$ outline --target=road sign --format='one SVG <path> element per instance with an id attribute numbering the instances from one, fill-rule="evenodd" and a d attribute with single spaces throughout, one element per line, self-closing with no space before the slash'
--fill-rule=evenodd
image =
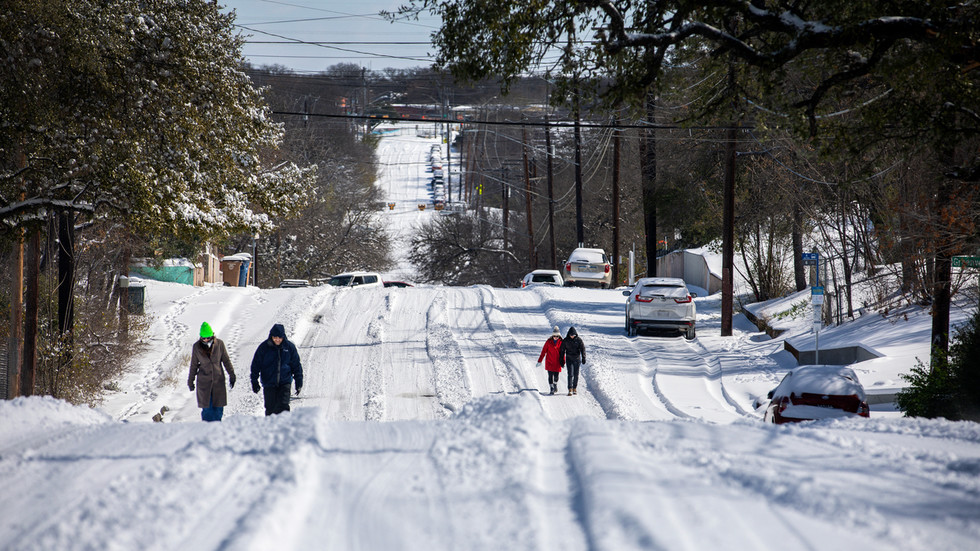
<path id="1" fill-rule="evenodd" d="M 980 257 L 954 256 L 952 259 L 952 267 L 961 267 L 980 268 Z"/>
<path id="2" fill-rule="evenodd" d="M 819 253 L 802 253 L 801 257 L 802 259 L 802 264 L 805 266 L 819 266 Z"/>

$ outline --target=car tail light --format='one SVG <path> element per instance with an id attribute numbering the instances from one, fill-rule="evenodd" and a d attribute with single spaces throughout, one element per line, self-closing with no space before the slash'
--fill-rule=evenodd
<path id="1" fill-rule="evenodd" d="M 565 267 L 565 271 L 570 272 L 571 270 L 571 263 L 566 263 Z"/>
<path id="2" fill-rule="evenodd" d="M 692 301 L 692 297 L 689 295 L 685 297 L 687 298 L 681 299 L 674 299 L 676 303 L 682 304 L 685 303 L 689 303 Z"/>
<path id="3" fill-rule="evenodd" d="M 637 295 L 634 299 L 638 302 L 643 302 L 645 303 L 653 301 L 653 297 L 645 297 L 641 295 Z"/>
<path id="4" fill-rule="evenodd" d="M 783 413 L 786 409 L 790 403 L 790 398 L 785 396 L 780 399 L 780 400 L 778 404 L 778 411 L 779 413 Z"/>
<path id="5" fill-rule="evenodd" d="M 604 272 L 608 274 L 611 270 L 611 266 L 609 264 L 605 264 Z"/>
<path id="6" fill-rule="evenodd" d="M 860 416 L 868 418 L 870 417 L 870 409 L 868 404 L 866 401 L 862 401 L 859 408 L 858 413 Z"/>

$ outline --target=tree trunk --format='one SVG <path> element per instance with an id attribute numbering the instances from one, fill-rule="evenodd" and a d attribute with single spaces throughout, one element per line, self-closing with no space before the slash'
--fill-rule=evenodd
<path id="1" fill-rule="evenodd" d="M 931 346 L 931 366 L 933 370 L 940 364 L 937 360 L 941 357 L 946 357 L 948 350 L 951 291 L 950 285 L 951 273 L 951 251 L 946 241 L 950 237 L 942 235 L 935 248 L 933 303 L 933 316 Z M 937 206 L 936 210 L 937 214 L 950 202 L 950 183 L 944 179 L 940 182 L 936 197 Z"/>
<path id="2" fill-rule="evenodd" d="M 26 269 L 26 305 L 24 335 L 23 366 L 20 375 L 20 392 L 22 396 L 30 396 L 34 394 L 36 369 L 37 365 L 37 347 L 39 312 L 40 262 L 41 255 L 40 236 L 41 232 L 40 228 L 36 228 L 31 231 Z"/>
<path id="3" fill-rule="evenodd" d="M 59 224 L 58 232 L 59 237 L 58 258 L 58 312 L 59 330 L 65 340 L 65 351 L 62 359 L 63 365 L 70 365 L 72 361 L 72 336 L 74 320 L 74 308 L 73 297 L 75 273 L 73 213 L 62 213 L 58 216 Z"/>
<path id="4" fill-rule="evenodd" d="M 792 240 L 794 271 L 796 291 L 801 291 L 807 288 L 805 268 L 802 262 L 803 247 L 802 236 L 803 231 L 802 222 L 802 209 L 797 198 L 794 202 L 793 211 Z"/>

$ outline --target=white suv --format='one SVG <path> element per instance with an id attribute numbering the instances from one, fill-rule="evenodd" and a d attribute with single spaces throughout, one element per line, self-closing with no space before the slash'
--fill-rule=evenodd
<path id="1" fill-rule="evenodd" d="M 608 288 L 611 283 L 611 264 L 603 249 L 589 248 L 576 248 L 564 263 L 562 274 L 566 286 L 582 284 L 596 285 L 602 288 Z"/>
<path id="2" fill-rule="evenodd" d="M 690 293 L 683 279 L 677 278 L 654 277 L 640 279 L 631 291 L 623 291 L 623 295 L 627 296 L 625 326 L 628 335 L 633 336 L 641 329 L 662 329 L 682 331 L 688 340 L 695 338 L 696 308 L 693 299 L 696 295 Z"/>
<path id="3" fill-rule="evenodd" d="M 342 287 L 376 287 L 383 288 L 383 282 L 381 277 L 378 273 L 358 271 L 359 272 L 351 272 L 335 275 L 328 280 L 328 285 Z"/>
<path id="4" fill-rule="evenodd" d="M 557 270 L 539 269 L 526 274 L 522 280 L 522 289 L 533 284 L 543 284 L 548 285 L 563 286 L 563 280 L 561 274 Z"/>

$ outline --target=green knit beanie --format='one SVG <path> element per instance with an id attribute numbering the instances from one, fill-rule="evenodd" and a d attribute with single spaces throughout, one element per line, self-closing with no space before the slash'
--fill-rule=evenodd
<path id="1" fill-rule="evenodd" d="M 200 337 L 203 338 L 213 337 L 214 335 L 213 331 L 210 325 L 205 321 L 201 326 L 200 333 Z"/>

